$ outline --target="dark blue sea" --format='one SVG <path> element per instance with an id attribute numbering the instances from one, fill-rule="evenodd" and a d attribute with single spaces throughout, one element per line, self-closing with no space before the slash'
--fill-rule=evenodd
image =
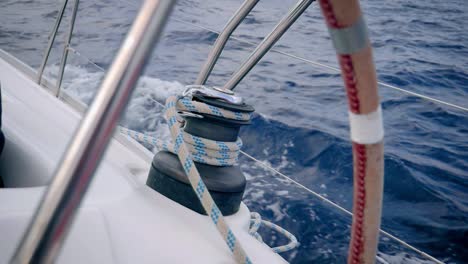
<path id="1" fill-rule="evenodd" d="M 468 112 L 381 86 L 380 93 L 383 108 L 385 132 L 385 187 L 382 228 L 392 234 L 447 263 L 468 263 Z M 257 109 L 252 125 L 242 130 L 245 151 L 316 192 L 348 209 L 352 206 L 352 160 L 345 93 L 339 73 L 270 51 L 235 90 Z M 464 0 L 436 0 L 392 1 L 375 0 L 361 2 L 369 28 L 379 80 L 401 88 L 468 108 L 468 3 Z M 179 0 L 156 49 L 122 122 L 127 127 L 159 137 L 169 138 L 159 105 L 154 100 L 163 101 L 167 95 L 181 90 L 184 85 L 193 83 L 217 35 L 192 24 L 219 31 L 240 4 L 241 0 Z M 252 211 L 260 212 L 263 217 L 284 227 L 297 236 L 301 244 L 300 248 L 283 256 L 292 263 L 345 263 L 351 218 L 299 187 L 243 157 L 239 162 L 249 181 L 245 202 Z M 71 53 L 63 87 L 86 102 L 91 101 L 103 75 L 102 71 L 89 60 L 104 69 L 108 68 L 135 15 L 140 1 L 108 0 L 81 0 L 72 46 L 78 53 Z M 39 65 L 61 0 L 0 0 L 0 47 L 35 68 Z M 313 3 L 292 28 L 275 46 L 277 50 L 335 67 L 337 61 L 317 4 Z M 258 43 L 296 1 L 292 0 L 266 0 L 259 3 L 234 35 L 240 39 Z M 222 86 L 255 46 L 232 39 L 227 45 L 207 84 Z M 382 235 L 380 241 L 379 254 L 382 263 L 432 263 L 419 254 Z M 56 74 L 70 15 L 69 8 L 46 74 L 52 79 Z M 263 231 L 264 239 L 274 245 L 284 243 L 282 238 Z"/>

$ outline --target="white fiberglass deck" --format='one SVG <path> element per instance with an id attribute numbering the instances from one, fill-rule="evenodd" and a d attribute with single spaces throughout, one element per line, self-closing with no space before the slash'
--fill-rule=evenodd
<path id="1" fill-rule="evenodd" d="M 208 218 L 185 208 L 160 195 L 145 185 L 146 178 L 150 165 L 152 154 L 137 143 L 123 137 L 116 135 L 110 144 L 106 154 L 99 167 L 59 257 L 58 263 L 234 263 L 231 253 Z M 3 120 L 2 124 L 6 139 L 5 149 L 0 159 L 0 172 L 7 188 L 0 189 L 0 264 L 8 262 L 30 219 L 81 117 L 80 113 L 32 81 L 30 77 L 32 70 L 0 49 L 0 82 L 2 89 Z M 247 233 L 250 218 L 248 208 L 243 204 L 240 211 L 235 215 L 226 218 L 254 263 L 285 263 L 283 259 Z"/>

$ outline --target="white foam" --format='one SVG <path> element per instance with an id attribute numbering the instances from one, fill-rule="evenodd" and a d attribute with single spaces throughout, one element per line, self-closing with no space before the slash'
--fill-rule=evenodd
<path id="1" fill-rule="evenodd" d="M 181 93 L 184 89 L 184 85 L 176 81 L 165 81 L 154 77 L 146 76 L 142 76 L 139 81 L 124 116 L 121 121 L 121 125 L 140 132 L 165 140 L 170 140 L 170 135 L 166 123 L 163 117 L 163 107 L 161 106 L 170 95 Z M 75 97 L 87 104 L 91 102 L 104 76 L 102 71 L 92 72 L 88 68 L 72 65 L 67 65 L 62 85 L 61 87 Z M 58 65 L 54 65 L 47 68 L 45 72 L 45 77 L 54 83 L 57 77 L 58 69 Z"/>
<path id="2" fill-rule="evenodd" d="M 281 203 L 278 201 L 274 203 L 266 206 L 266 208 L 272 211 L 274 216 L 273 222 L 278 222 L 282 220 L 285 216 L 285 215 L 281 210 Z"/>

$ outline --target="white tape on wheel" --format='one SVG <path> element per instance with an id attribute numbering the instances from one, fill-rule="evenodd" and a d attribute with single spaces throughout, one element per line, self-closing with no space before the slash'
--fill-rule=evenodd
<path id="1" fill-rule="evenodd" d="M 361 144 L 374 144 L 379 142 L 383 139 L 384 135 L 382 113 L 380 104 L 377 110 L 368 114 L 356 114 L 349 112 L 350 127 L 351 133 L 351 141 Z"/>

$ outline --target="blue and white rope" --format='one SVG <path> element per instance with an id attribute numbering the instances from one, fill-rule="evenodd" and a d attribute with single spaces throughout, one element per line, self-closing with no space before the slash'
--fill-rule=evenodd
<path id="1" fill-rule="evenodd" d="M 192 187 L 201 203 L 205 211 L 209 216 L 228 246 L 234 257 L 238 263 L 242 263 L 251 264 L 252 262 L 226 222 L 221 212 L 215 203 L 195 166 L 192 156 L 187 146 L 183 141 L 184 136 L 179 123 L 177 121 L 177 110 L 176 105 L 179 100 L 184 98 L 173 96 L 170 96 L 166 101 L 165 117 L 168 122 L 171 135 L 175 142 L 174 150 L 178 156 L 179 159 Z"/>
<path id="2" fill-rule="evenodd" d="M 295 236 L 283 228 L 275 224 L 265 220 L 262 220 L 260 214 L 252 211 L 251 216 L 251 225 L 249 231 L 249 233 L 262 243 L 264 241 L 258 232 L 257 232 L 262 224 L 267 227 L 278 232 L 288 238 L 291 241 L 285 245 L 272 248 L 275 253 L 281 253 L 289 251 L 299 246 L 301 244 L 297 240 Z"/>

